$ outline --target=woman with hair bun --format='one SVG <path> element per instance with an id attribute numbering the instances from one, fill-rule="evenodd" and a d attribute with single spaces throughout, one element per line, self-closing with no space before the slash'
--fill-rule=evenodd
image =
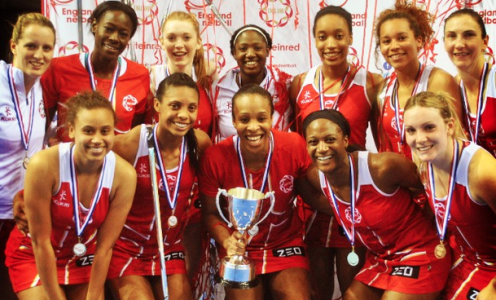
<path id="1" fill-rule="evenodd" d="M 386 79 L 384 88 L 379 96 L 379 107 L 380 111 L 377 122 L 377 137 L 376 141 L 379 151 L 390 151 L 402 154 L 411 159 L 413 154 L 404 139 L 403 109 L 407 100 L 412 96 L 423 91 L 443 91 L 451 95 L 455 100 L 455 107 L 458 115 L 461 116 L 461 106 L 459 89 L 453 77 L 445 71 L 436 67 L 422 64 L 419 60 L 419 54 L 430 42 L 434 32 L 430 24 L 434 21 L 428 12 L 402 0 L 397 0 L 394 7 L 381 12 L 377 19 L 375 30 L 376 40 L 376 47 L 381 53 L 386 62 L 395 69 Z"/>

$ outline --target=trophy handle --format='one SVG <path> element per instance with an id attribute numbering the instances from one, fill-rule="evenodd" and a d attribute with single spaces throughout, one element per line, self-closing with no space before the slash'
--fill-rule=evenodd
<path id="1" fill-rule="evenodd" d="M 266 199 L 268 197 L 270 200 L 270 207 L 264 217 L 262 218 L 254 225 L 251 227 L 257 226 L 267 218 L 272 211 L 275 203 L 275 198 L 274 193 L 272 190 L 271 192 L 267 192 L 264 199 Z"/>
<path id="2" fill-rule="evenodd" d="M 221 217 L 227 224 L 230 229 L 233 225 L 230 221 L 227 220 L 222 211 L 220 207 L 220 195 L 226 196 L 227 198 L 228 194 L 227 191 L 219 188 L 218 192 L 216 196 L 216 201 L 215 201 L 218 212 Z"/>

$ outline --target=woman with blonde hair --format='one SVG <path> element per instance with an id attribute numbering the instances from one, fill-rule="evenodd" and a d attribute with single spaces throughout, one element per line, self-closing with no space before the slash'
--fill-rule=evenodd
<path id="1" fill-rule="evenodd" d="M 430 206 L 434 213 L 440 243 L 436 247 L 436 256 L 445 256 L 453 248 L 453 263 L 442 299 L 474 299 L 480 291 L 478 299 L 487 299 L 496 292 L 496 179 L 494 172 L 496 165 L 496 159 L 479 145 L 465 140 L 463 131 L 451 100 L 443 95 L 430 92 L 423 92 L 408 100 L 405 106 L 405 123 L 406 141 L 420 160 L 419 171 L 428 196 Z"/>
<path id="2" fill-rule="evenodd" d="M 5 247 L 10 233 L 15 225 L 13 218 L 13 200 L 15 195 L 23 189 L 26 169 L 30 159 L 34 154 L 42 149 L 46 126 L 46 115 L 40 82 L 40 77 L 48 68 L 52 60 L 56 38 L 55 29 L 49 19 L 38 13 L 29 13 L 20 16 L 14 26 L 10 43 L 10 49 L 13 59 L 11 64 L 0 60 L 0 104 L 2 108 L 0 115 L 2 122 L 0 122 L 0 277 L 0 289 L 5 300 L 15 299 L 5 263 Z"/>

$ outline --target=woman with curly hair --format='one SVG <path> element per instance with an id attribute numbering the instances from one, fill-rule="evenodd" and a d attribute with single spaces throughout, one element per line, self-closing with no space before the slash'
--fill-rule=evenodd
<path id="1" fill-rule="evenodd" d="M 407 157 L 412 158 L 412 152 L 404 140 L 403 108 L 410 97 L 422 91 L 443 91 L 454 97 L 457 114 L 461 115 L 460 91 L 453 77 L 445 71 L 436 67 L 423 64 L 419 61 L 419 53 L 429 43 L 434 32 L 430 24 L 434 21 L 428 12 L 402 0 L 397 0 L 394 8 L 385 10 L 378 16 L 375 30 L 376 38 L 376 49 L 379 49 L 385 61 L 395 69 L 386 79 L 384 88 L 379 96 L 379 114 L 377 122 L 377 144 L 379 151 L 390 151 L 401 153 Z"/>

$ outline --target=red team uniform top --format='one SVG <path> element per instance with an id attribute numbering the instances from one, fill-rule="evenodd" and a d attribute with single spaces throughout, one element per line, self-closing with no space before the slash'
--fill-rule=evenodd
<path id="1" fill-rule="evenodd" d="M 58 112 L 57 127 L 65 126 L 65 116 L 66 110 L 64 105 L 68 99 L 80 92 L 91 91 L 92 87 L 89 73 L 87 69 L 87 54 L 81 53 L 53 59 L 51 65 L 41 78 L 44 99 L 48 109 L 56 107 Z M 115 129 L 116 133 L 123 133 L 128 132 L 131 128 L 133 118 L 135 115 L 145 113 L 147 98 L 149 95 L 149 76 L 146 68 L 125 58 L 120 57 L 120 70 L 116 85 L 114 99 L 112 103 L 117 116 Z M 103 79 L 95 78 L 97 90 L 101 92 L 107 99 L 110 95 L 113 79 Z M 63 127 L 57 136 L 63 141 L 70 141 Z"/>
<path id="2" fill-rule="evenodd" d="M 381 139 L 387 138 L 387 141 L 381 140 L 379 147 L 379 152 L 390 152 L 401 153 L 406 157 L 412 159 L 412 153 L 410 148 L 404 139 L 402 144 L 401 141 L 401 137 L 396 118 L 395 102 L 393 102 L 393 97 L 395 86 L 397 83 L 396 75 L 394 74 L 386 78 L 385 88 L 379 96 L 380 101 L 380 105 L 382 105 L 381 118 L 379 126 L 382 127 L 384 136 L 381 137 Z M 432 66 L 425 66 L 423 69 L 414 91 L 416 94 L 427 90 L 429 77 L 431 72 L 434 67 Z M 399 118 L 398 122 L 401 129 L 404 125 L 403 115 L 405 113 L 401 107 L 398 113 Z"/>
<path id="3" fill-rule="evenodd" d="M 81 268 L 92 264 L 81 265 L 81 259 L 73 253 L 73 248 L 78 241 L 74 220 L 73 196 L 70 185 L 71 180 L 70 165 L 72 158 L 70 154 L 71 143 L 60 143 L 59 148 L 59 158 L 60 186 L 52 198 L 51 210 L 52 220 L 51 244 L 55 252 L 59 284 L 67 285 L 89 282 L 90 268 Z M 113 152 L 109 152 L 106 156 L 100 177 L 102 190 L 100 197 L 96 201 L 91 218 L 81 236 L 81 242 L 85 244 L 87 250 L 85 256 L 91 256 L 95 253 L 98 230 L 106 218 L 109 206 L 109 197 L 113 181 L 115 168 L 115 156 Z M 29 279 L 34 279 L 37 273 L 33 274 L 27 270 L 35 270 L 35 260 L 30 237 L 23 235 L 16 226 L 9 239 L 6 252 L 7 258 L 6 263 L 12 272 L 22 271 L 24 265 L 26 272 L 22 278 L 11 276 L 15 290 L 21 291 L 30 286 L 23 286 L 23 282 Z M 84 222 L 90 209 L 84 207 L 79 202 L 80 221 Z"/>
<path id="4" fill-rule="evenodd" d="M 463 257 L 463 259 L 480 268 L 485 268 L 492 269 L 496 274 L 496 215 L 488 205 L 477 203 L 472 199 L 468 184 L 469 166 L 472 158 L 475 153 L 483 148 L 473 143 L 465 142 L 457 169 L 456 174 L 456 179 L 450 211 L 450 217 L 448 221 L 448 228 L 452 235 L 450 239 L 450 244 L 456 254 Z M 424 183 L 432 210 L 436 212 L 437 221 L 441 223 L 446 212 L 446 198 L 440 199 L 436 199 L 436 206 L 432 200 L 432 191 L 429 183 L 428 174 L 423 174 Z"/>
<path id="5" fill-rule="evenodd" d="M 289 133 L 272 130 L 274 141 L 273 155 L 267 184 L 264 193 L 271 191 L 275 192 L 275 203 L 273 211 L 259 226 L 259 231 L 246 247 L 247 251 L 266 249 L 271 249 L 283 245 L 288 241 L 296 239 L 303 241 L 302 223 L 295 210 L 294 201 L 296 194 L 294 183 L 296 178 L 306 176 L 307 169 L 311 162 L 308 156 L 304 140 L 297 133 Z M 235 147 L 236 135 L 206 149 L 202 159 L 201 170 L 199 178 L 201 192 L 207 196 L 215 198 L 219 188 L 227 190 L 238 187 L 244 187 L 239 159 Z M 258 171 L 253 171 L 246 169 L 247 179 L 251 184 L 251 188 L 259 190 L 261 186 L 265 168 Z M 270 206 L 270 201 L 264 201 L 262 209 L 262 216 L 266 214 Z M 227 216 L 227 209 L 221 200 L 224 211 L 224 215 Z"/>
<path id="6" fill-rule="evenodd" d="M 412 200 L 409 190 L 399 187 L 393 194 L 387 194 L 376 187 L 369 170 L 368 159 L 368 152 L 360 151 L 356 163 L 358 167 L 358 177 L 354 215 L 356 240 L 358 239 L 371 251 L 367 253 L 366 263 L 355 279 L 373 287 L 401 292 L 418 294 L 439 291 L 443 288 L 449 271 L 450 261 L 449 254 L 443 259 L 437 259 L 434 255 L 434 249 L 439 243 L 434 227 L 430 221 L 424 216 L 420 207 Z M 351 232 L 351 205 L 335 197 L 339 208 L 336 208 L 331 198 L 328 184 L 324 174 L 319 171 L 320 181 L 323 192 L 329 200 L 336 216 L 338 216 L 337 209 L 341 218 L 337 218 L 339 223 Z M 404 273 L 406 267 L 416 270 L 411 273 Z M 436 264 L 442 264 L 439 268 Z"/>
<path id="7" fill-rule="evenodd" d="M 485 98 L 483 99 L 482 112 L 480 118 L 479 132 L 477 141 L 473 141 L 485 149 L 495 157 L 496 157 L 496 83 L 496 65 L 493 65 L 489 71 L 485 93 Z M 473 133 L 475 131 L 477 115 L 469 112 L 470 125 Z M 465 111 L 467 112 L 468 103 L 464 103 Z"/>
<path id="8" fill-rule="evenodd" d="M 356 73 L 352 81 L 346 89 L 339 96 L 335 94 L 324 94 L 324 109 L 334 109 L 336 100 L 338 101 L 336 109 L 344 115 L 350 124 L 351 131 L 350 144 L 356 144 L 365 147 L 366 141 L 366 132 L 370 118 L 371 104 L 366 92 L 367 72 L 364 68 L 360 68 Z M 319 89 L 314 83 L 315 76 L 319 76 L 317 72 L 319 65 L 309 70 L 305 78 L 297 98 L 297 102 L 300 112 L 298 120 L 300 126 L 304 119 L 311 113 L 322 109 L 320 104 Z M 347 75 L 352 75 L 353 71 L 349 71 Z"/>
<path id="9" fill-rule="evenodd" d="M 123 256 L 140 260 L 156 260 L 154 267 L 147 270 L 148 273 L 138 275 L 160 275 L 160 268 L 154 210 L 147 141 L 147 127 L 142 124 L 139 148 L 134 166 L 137 173 L 137 186 L 132 206 L 122 231 L 113 248 L 114 255 Z M 168 219 L 173 213 L 165 194 L 163 181 L 158 166 L 155 170 L 159 187 L 160 206 L 165 253 L 170 248 L 176 246 L 174 251 L 184 251 L 181 241 L 184 229 L 188 221 L 188 211 L 191 201 L 193 190 L 197 185 L 197 179 L 189 160 L 189 155 L 186 155 L 183 168 L 176 206 L 174 213 L 178 220 L 177 225 L 171 228 L 168 224 Z M 170 194 L 173 195 L 178 174 L 178 167 L 166 171 Z M 115 277 L 114 269 L 125 267 L 121 266 L 111 266 L 109 273 L 109 278 Z"/>

